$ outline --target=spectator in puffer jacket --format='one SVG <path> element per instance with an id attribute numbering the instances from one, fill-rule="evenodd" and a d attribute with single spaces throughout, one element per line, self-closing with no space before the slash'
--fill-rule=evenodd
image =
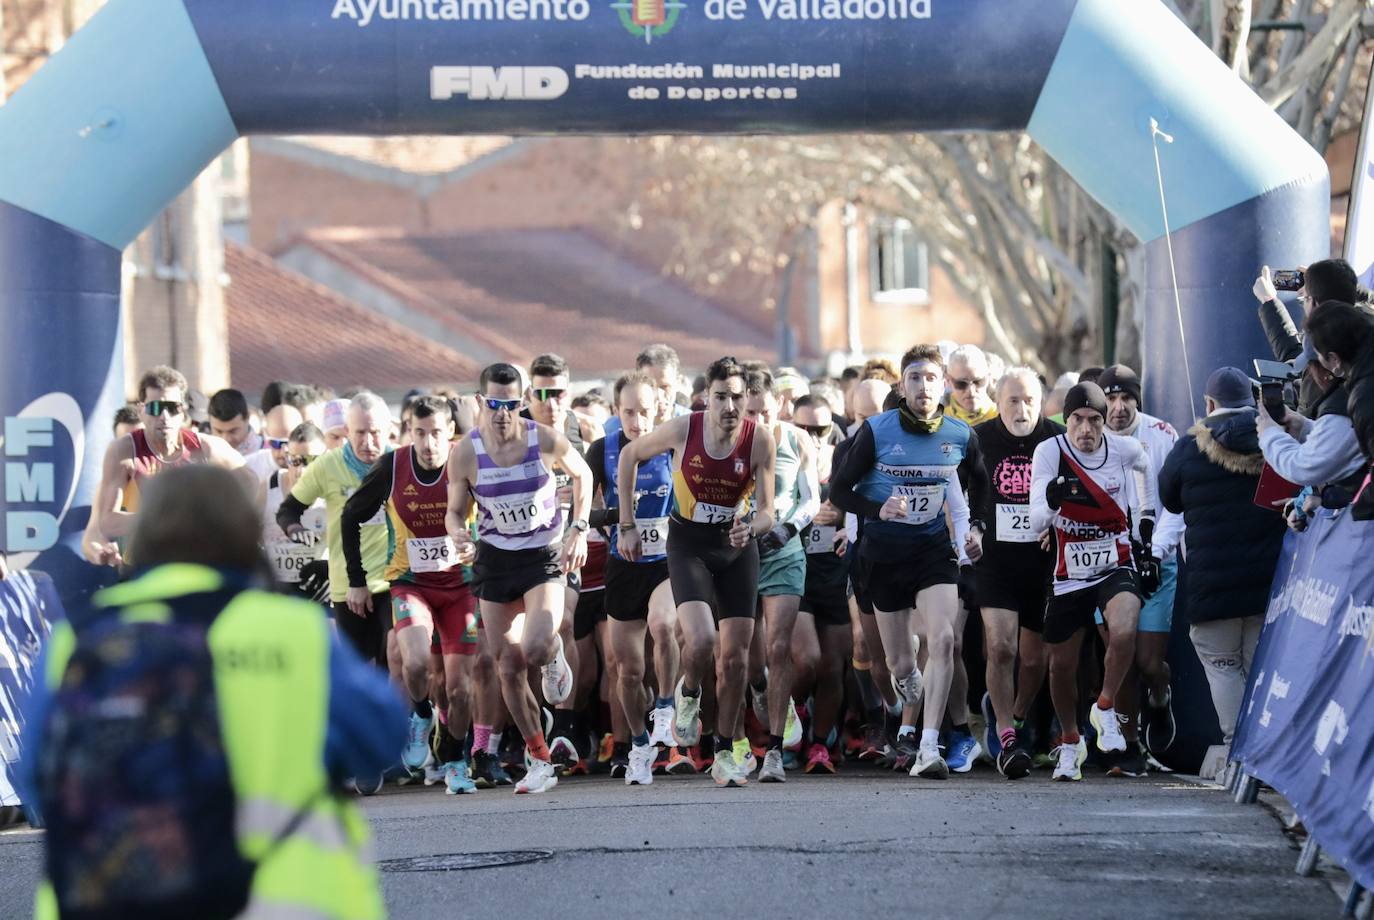
<path id="1" fill-rule="evenodd" d="M 1257 416 L 1251 380 L 1239 369 L 1224 366 L 1210 376 L 1205 387 L 1207 415 L 1181 438 L 1166 459 L 1159 477 L 1159 495 L 1166 509 L 1184 516 L 1187 573 L 1185 607 L 1190 620 L 1190 636 L 1207 676 L 1219 722 L 1228 747 L 1234 734 L 1285 531 L 1282 514 L 1256 506 L 1253 501 L 1264 462 L 1257 435 Z"/>

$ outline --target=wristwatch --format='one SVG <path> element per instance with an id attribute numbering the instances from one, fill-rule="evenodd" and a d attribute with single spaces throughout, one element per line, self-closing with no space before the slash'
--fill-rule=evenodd
<path id="1" fill-rule="evenodd" d="M 585 534 L 590 528 L 589 520 L 584 519 L 577 519 L 570 522 L 570 527 Z"/>
<path id="2" fill-rule="evenodd" d="M 969 527 L 978 529 L 980 533 L 987 533 L 987 525 L 982 519 L 972 518 L 969 521 Z"/>

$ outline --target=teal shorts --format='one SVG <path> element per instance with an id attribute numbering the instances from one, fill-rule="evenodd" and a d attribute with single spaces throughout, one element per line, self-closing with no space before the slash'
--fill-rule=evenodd
<path id="1" fill-rule="evenodd" d="M 1173 611 L 1176 597 L 1178 564 L 1176 557 L 1160 563 L 1160 587 L 1149 599 L 1143 600 L 1137 628 L 1137 633 L 1170 633 L 1172 629 Z M 1100 610 L 1095 613 L 1095 620 L 1098 625 L 1103 625 L 1104 621 Z"/>
<path id="2" fill-rule="evenodd" d="M 796 537 L 775 554 L 761 561 L 758 593 L 760 597 L 773 596 L 793 596 L 802 597 L 805 593 L 806 575 L 806 556 L 799 537 Z"/>

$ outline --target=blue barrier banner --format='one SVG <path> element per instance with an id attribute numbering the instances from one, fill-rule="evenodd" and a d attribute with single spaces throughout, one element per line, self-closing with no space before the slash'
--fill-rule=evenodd
<path id="1" fill-rule="evenodd" d="M 1255 658 L 1245 707 L 1232 747 L 1232 759 L 1241 762 L 1248 773 L 1271 785 L 1291 803 L 1315 840 L 1365 888 L 1374 888 L 1374 567 L 1369 563 L 1374 546 L 1374 524 L 1353 521 L 1348 513 L 1321 511 L 1304 534 L 1288 534 L 1276 575 L 1264 631 Z"/>
<path id="2" fill-rule="evenodd" d="M 41 648 L 53 625 L 65 615 L 52 580 L 46 573 L 31 570 L 14 573 L 0 582 L 0 806 L 13 806 L 21 803 L 14 785 L 12 771 L 19 760 L 23 707 L 36 680 L 40 679 L 37 668 Z"/>

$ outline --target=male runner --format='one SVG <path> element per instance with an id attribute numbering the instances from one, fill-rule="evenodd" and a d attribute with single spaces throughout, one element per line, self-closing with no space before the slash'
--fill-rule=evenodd
<path id="1" fill-rule="evenodd" d="M 483 400 L 477 426 L 449 454 L 447 532 L 464 557 L 473 543 L 467 527 L 470 508 L 477 503 L 479 540 L 473 565 L 472 591 L 481 603 L 484 630 L 493 647 L 504 699 L 526 743 L 528 771 L 515 788 L 516 794 L 541 793 L 555 787 L 558 778 L 540 723 L 540 712 L 527 681 L 527 666 L 541 667 L 544 699 L 555 706 L 569 699 L 574 679 L 559 631 L 565 608 L 566 575 L 581 568 L 586 561 L 592 476 L 584 460 L 562 433 L 519 415 L 523 402 L 519 370 L 502 362 L 486 368 L 479 379 Z M 564 537 L 563 515 L 552 470 L 559 464 L 571 477 L 573 520 Z"/>
<path id="2" fill-rule="evenodd" d="M 460 557 L 446 529 L 448 487 L 447 468 L 453 433 L 452 409 L 447 399 L 426 395 L 411 403 L 410 446 L 390 453 L 374 465 L 345 506 L 341 515 L 342 545 L 348 572 L 347 606 L 356 616 L 368 615 L 372 601 L 361 545 L 362 526 L 384 508 L 386 514 L 390 555 L 383 577 L 389 582 L 394 628 L 402 664 L 402 677 L 413 707 L 402 763 L 410 771 L 424 769 L 435 719 L 429 689 L 432 634 L 438 631 L 448 718 L 437 749 L 448 795 L 476 792 L 462 749 L 471 716 L 472 661 L 477 647 L 466 638 L 475 628 L 475 606 L 460 566 L 472 559 Z"/>
<path id="3" fill-rule="evenodd" d="M 263 419 L 262 449 L 245 456 L 245 464 L 263 484 L 275 473 L 286 468 L 286 458 L 291 432 L 305 420 L 300 410 L 288 404 L 280 404 L 267 411 Z"/>
<path id="4" fill-rule="evenodd" d="M 343 549 L 341 516 L 347 499 L 357 490 L 368 471 L 383 455 L 392 419 L 387 405 L 378 395 L 365 391 L 353 397 L 346 414 L 347 438 L 341 447 L 329 451 L 308 466 L 276 512 L 277 523 L 290 538 L 311 547 L 318 541 L 315 532 L 302 524 L 305 511 L 321 498 L 325 502 L 329 565 L 330 600 L 336 624 L 363 657 L 387 671 L 387 638 L 391 625 L 389 586 L 383 575 L 388 555 L 388 538 L 385 514 L 380 510 L 362 526 L 361 553 L 372 602 L 370 610 L 360 616 L 347 605 L 349 581 Z"/>
<path id="5" fill-rule="evenodd" d="M 645 348 L 636 358 L 636 371 L 647 375 L 653 382 L 658 395 L 655 424 L 661 424 L 673 418 L 689 414 L 691 410 L 677 401 L 680 378 L 680 360 L 676 350 L 665 344 L 655 344 Z M 605 431 L 608 436 L 616 432 L 622 422 L 614 416 L 605 424 Z"/>
<path id="6" fill-rule="evenodd" d="M 318 589 L 328 585 L 328 564 L 323 559 L 327 534 L 327 509 L 323 500 L 319 499 L 303 514 L 302 525 L 315 534 L 315 543 L 311 545 L 291 539 L 276 522 L 276 512 L 299 480 L 308 466 L 324 454 L 325 448 L 322 432 L 312 423 L 304 422 L 291 431 L 285 453 L 285 468 L 272 473 L 266 482 L 263 523 L 263 545 L 278 583 L 292 591 L 314 598 Z M 320 601 L 328 595 L 321 594 Z"/>
<path id="7" fill-rule="evenodd" d="M 1136 626 L 1141 604 L 1135 561 L 1149 559 L 1156 501 L 1155 476 L 1147 453 L 1138 441 L 1104 431 L 1108 409 L 1105 395 L 1096 383 L 1079 383 L 1067 392 L 1064 409 L 1068 432 L 1038 444 L 1032 457 L 1031 526 L 1054 551 L 1053 592 L 1046 609 L 1043 634 L 1050 647 L 1050 688 L 1061 729 L 1054 780 L 1079 781 L 1087 750 L 1078 730 L 1077 675 L 1083 628 L 1093 625 L 1095 612 L 1102 609 L 1108 634 L 1102 690 L 1089 712 L 1100 752 L 1125 751 L 1126 745 L 1113 704 L 1135 655 Z M 1141 545 L 1132 549 L 1132 511 L 1138 511 Z"/>
<path id="8" fill-rule="evenodd" d="M 1141 585 L 1146 589 L 1138 624 L 1135 665 L 1123 684 L 1119 709 L 1128 743 L 1126 756 L 1108 768 L 1110 773 L 1131 776 L 1144 775 L 1145 764 L 1139 750 L 1136 720 L 1142 713 L 1136 674 L 1143 678 L 1147 691 L 1143 709 L 1146 747 L 1156 755 L 1172 744 L 1176 729 L 1171 705 L 1170 670 L 1165 660 L 1171 631 L 1178 573 L 1177 549 L 1184 531 L 1183 517 L 1161 508 L 1152 543 L 1153 556 L 1159 564 L 1159 585 Z M 1140 411 L 1141 383 L 1135 372 L 1122 364 L 1105 368 L 1098 381 L 1108 399 L 1107 427 L 1114 433 L 1137 438 L 1145 448 L 1157 474 L 1179 438 L 1171 424 Z"/>
<path id="9" fill-rule="evenodd" d="M 717 359 L 707 370 L 707 410 L 671 420 L 622 448 L 618 480 L 619 495 L 634 492 L 640 465 L 668 450 L 674 453 L 674 501 L 669 524 L 668 563 L 672 590 L 684 639 L 682 675 L 676 690 L 674 732 L 678 744 L 686 748 L 699 740 L 703 680 L 715 650 L 718 619 L 720 650 L 717 662 L 717 719 L 712 777 L 719 786 L 744 786 L 748 778 L 731 751 L 744 697 L 748 653 L 754 631 L 759 571 L 757 538 L 773 529 L 774 443 L 771 434 L 744 417 L 745 370 L 733 357 Z M 634 562 L 644 553 L 638 530 L 620 533 L 620 552 L 627 561 Z M 752 493 L 757 508 L 752 514 L 742 508 Z"/>
<path id="10" fill-rule="evenodd" d="M 245 458 L 265 447 L 263 437 L 252 428 L 249 417 L 250 411 L 248 403 L 243 393 L 235 389 L 222 389 L 211 396 L 208 403 L 208 412 L 212 435 L 224 440 Z"/>
<path id="11" fill-rule="evenodd" d="M 804 432 L 778 418 L 780 403 L 769 371 L 753 371 L 746 376 L 746 418 L 771 432 L 775 445 L 774 527 L 759 538 L 760 563 L 759 592 L 763 613 L 766 668 L 757 668 L 761 678 L 751 685 L 756 712 L 769 728 L 769 742 L 759 774 L 759 782 L 778 783 L 786 781 L 783 759 L 784 739 L 793 746 L 801 744 L 801 730 L 792 699 L 792 639 L 806 581 L 806 555 L 800 537 L 820 507 L 814 445 Z"/>
<path id="12" fill-rule="evenodd" d="M 1016 367 L 1007 370 L 996 386 L 998 416 L 975 427 L 987 473 L 991 481 L 991 503 L 979 511 L 989 527 L 984 542 L 984 553 L 975 570 L 984 631 L 987 694 L 984 698 L 987 749 L 1004 777 L 1015 780 L 1030 774 L 1032 758 L 1018 732 L 1044 680 L 1045 666 L 1042 632 L 1051 557 L 1040 545 L 1039 532 L 1031 529 L 1030 496 L 1032 461 L 1037 445 L 1065 432 L 1065 428 L 1041 416 L 1042 384 L 1030 368 Z M 1016 670 L 1019 647 L 1020 671 Z"/>
<path id="13" fill-rule="evenodd" d="M 620 495 L 618 484 L 619 461 L 627 445 L 654 431 L 660 402 L 654 380 L 642 372 L 621 376 L 613 389 L 620 430 L 592 444 L 587 459 L 606 509 L 592 514 L 593 520 L 637 536 L 640 556 L 631 562 L 622 554 L 618 539 L 611 544 L 606 573 L 606 606 L 616 681 L 612 688 L 612 705 L 621 706 L 632 736 L 625 781 L 627 785 L 650 785 L 658 746 L 672 747 L 673 700 L 670 694 L 676 682 L 678 647 L 673 632 L 675 617 L 666 550 L 673 481 L 672 456 L 666 451 L 639 464 L 632 497 Z M 645 645 L 648 632 L 655 635 L 655 676 L 659 691 L 654 701 L 652 736 L 644 719 L 651 700 L 645 686 Z"/>
<path id="14" fill-rule="evenodd" d="M 844 667 L 853 652 L 853 637 L 847 593 L 847 566 L 841 554 L 845 547 L 844 514 L 828 501 L 835 449 L 830 440 L 834 425 L 831 407 L 825 399 L 810 394 L 799 397 L 793 405 L 793 423 L 807 434 L 815 450 L 821 505 L 802 536 L 806 562 L 806 581 L 793 638 L 793 658 L 796 671 L 792 689 L 796 698 L 812 697 L 812 742 L 806 754 L 805 773 L 836 773 L 836 766 L 830 755 L 835 742 L 830 739 L 837 726 L 844 700 Z"/>
<path id="15" fill-rule="evenodd" d="M 125 563 L 118 541 L 130 533 L 139 505 L 140 484 L 168 468 L 197 463 L 209 463 L 232 469 L 243 469 L 243 456 L 220 437 L 199 434 L 186 427 L 187 383 L 182 373 L 168 366 L 156 366 L 145 373 L 138 384 L 141 428 L 111 442 L 105 452 L 100 483 L 92 502 L 90 519 L 83 536 L 83 555 L 92 564 L 120 567 Z M 250 495 L 256 495 L 256 479 L 244 470 L 243 482 Z"/>
<path id="16" fill-rule="evenodd" d="M 974 434 L 966 423 L 942 414 L 940 406 L 945 370 L 938 347 L 918 344 L 903 355 L 901 381 L 904 399 L 898 407 L 865 421 L 831 479 L 831 500 L 842 509 L 862 515 L 864 531 L 859 547 L 859 563 L 876 611 L 882 645 L 897 693 L 908 706 L 917 703 L 921 680 L 912 635 L 913 608 L 929 658 L 925 678 L 924 730 L 909 775 L 945 779 L 950 770 L 939 750 L 939 737 L 953 678 L 954 630 L 958 612 L 958 566 L 961 555 L 975 561 L 981 556 L 981 531 L 970 524 L 968 507 L 959 483 L 960 467 L 973 471 L 981 463 Z M 948 505 L 954 525 L 953 545 L 944 513 Z M 914 726 L 904 725 L 903 735 L 914 733 Z"/>
<path id="17" fill-rule="evenodd" d="M 947 415 L 961 420 L 972 426 L 977 426 L 997 416 L 998 408 L 988 393 L 989 375 L 989 362 L 984 352 L 976 346 L 966 345 L 955 349 L 949 356 L 946 377 L 949 394 L 944 410 Z"/>

